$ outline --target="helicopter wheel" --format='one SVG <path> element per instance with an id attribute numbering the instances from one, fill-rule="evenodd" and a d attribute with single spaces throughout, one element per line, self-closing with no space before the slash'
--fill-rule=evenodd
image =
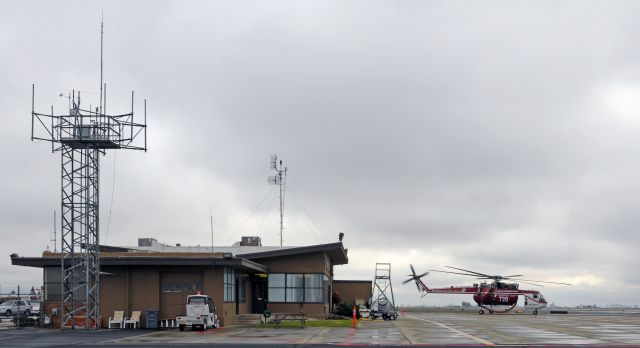
<path id="1" fill-rule="evenodd" d="M 479 312 L 480 315 L 483 315 L 484 314 L 484 310 L 482 309 L 480 309 Z"/>
<path id="2" fill-rule="evenodd" d="M 533 312 L 534 315 L 537 315 L 538 314 L 538 310 L 536 309 L 534 309 Z"/>

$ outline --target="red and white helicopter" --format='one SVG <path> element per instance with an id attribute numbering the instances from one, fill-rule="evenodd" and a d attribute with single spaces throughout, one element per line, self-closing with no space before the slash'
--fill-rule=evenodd
<path id="1" fill-rule="evenodd" d="M 430 271 L 417 275 L 412 264 L 410 266 L 412 274 L 408 275 L 410 278 L 402 282 L 403 285 L 414 280 L 419 292 L 422 293 L 422 297 L 429 293 L 446 294 L 468 294 L 473 295 L 473 300 L 480 306 L 479 314 L 483 314 L 486 309 L 489 314 L 498 313 L 506 313 L 513 309 L 517 304 L 519 296 L 523 296 L 524 300 L 525 310 L 532 310 L 534 315 L 538 315 L 538 310 L 547 306 L 547 302 L 542 293 L 537 290 L 529 290 L 519 289 L 519 284 L 515 283 L 505 283 L 504 280 L 514 280 L 523 283 L 538 286 L 544 286 L 537 283 L 572 285 L 567 283 L 522 279 L 522 275 L 512 275 L 506 276 L 494 275 L 490 275 L 449 266 L 446 267 L 463 272 L 458 272 L 434 270 L 429 270 L 432 272 L 446 273 L 471 276 L 484 281 L 479 284 L 474 284 L 471 286 L 454 286 L 439 288 L 428 288 L 421 279 L 429 273 Z M 492 280 L 488 284 L 487 280 Z"/>

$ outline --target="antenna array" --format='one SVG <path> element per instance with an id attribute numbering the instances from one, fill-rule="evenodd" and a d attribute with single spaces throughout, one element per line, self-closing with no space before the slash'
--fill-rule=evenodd
<path id="1" fill-rule="evenodd" d="M 100 91 L 100 105 L 94 109 L 90 106 L 87 110 L 81 106 L 80 92 L 72 91 L 69 96 L 69 113 L 55 115 L 52 105 L 50 114 L 39 113 L 35 111 L 35 85 L 32 85 L 31 140 L 50 141 L 52 152 L 61 152 L 61 247 L 60 251 L 61 265 L 60 287 L 61 315 L 61 330 L 66 327 L 77 328 L 80 317 L 85 317 L 84 325 L 87 329 L 99 327 L 100 277 L 99 208 L 99 154 L 105 155 L 107 150 L 126 149 L 147 151 L 146 124 L 146 99 L 144 103 L 144 119 L 142 123 L 134 122 L 134 93 L 131 91 L 131 112 L 117 115 L 107 115 L 106 110 L 106 86 L 102 80 L 102 61 L 103 27 L 101 22 Z"/>
<path id="2" fill-rule="evenodd" d="M 280 210 L 280 246 L 284 245 L 283 244 L 283 226 L 284 208 L 285 186 L 286 181 L 287 167 L 283 168 L 283 164 L 282 160 L 278 160 L 277 155 L 275 154 L 271 156 L 271 161 L 270 168 L 278 173 L 274 176 L 268 176 L 268 185 L 279 185 Z"/>

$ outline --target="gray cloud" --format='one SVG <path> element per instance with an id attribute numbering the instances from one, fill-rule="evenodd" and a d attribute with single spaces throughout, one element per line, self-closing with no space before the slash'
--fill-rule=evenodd
<path id="1" fill-rule="evenodd" d="M 372 255 L 382 246 L 390 250 L 384 257 L 402 271 L 408 262 L 447 262 L 482 271 L 513 273 L 525 272 L 532 277 L 599 277 L 602 281 L 575 286 L 570 294 L 563 289 L 544 290 L 557 302 L 621 302 L 638 304 L 636 299 L 602 285 L 613 282 L 639 288 L 638 276 L 629 270 L 633 245 L 638 245 L 638 166 L 637 156 L 640 109 L 633 102 L 640 80 L 637 14 L 640 9 L 636 2 L 411 2 L 232 2 L 60 2 L 4 2 L 0 17 L 0 63 L 6 70 L 2 83 L 2 159 L 0 213 L 3 228 L 1 253 L 39 254 L 50 239 L 51 211 L 59 206 L 59 154 L 52 155 L 47 145 L 28 142 L 30 83 L 37 83 L 38 110 L 66 106 L 57 93 L 73 88 L 84 91 L 86 102 L 96 103 L 98 83 L 98 23 L 101 9 L 105 14 L 105 71 L 111 112 L 129 110 L 129 89 L 149 99 L 149 153 L 111 153 L 102 160 L 102 222 L 107 223 L 113 188 L 113 206 L 107 242 L 133 245 L 137 236 L 154 236 L 169 243 L 206 244 L 209 240 L 209 209 L 214 210 L 216 242 L 223 243 L 245 234 L 260 234 L 268 244 L 277 244 L 277 217 L 266 187 L 269 155 L 276 151 L 289 167 L 289 186 L 318 225 L 310 228 L 289 196 L 285 240 L 293 244 L 325 242 L 343 231 L 352 255 Z M 351 264 L 338 270 L 340 278 L 371 278 L 374 260 L 352 257 Z M 38 284 L 41 275 L 7 265 L 0 265 L 3 279 Z M 412 290 L 396 286 L 403 303 L 419 303 Z M 265 203 L 240 230 L 240 225 L 266 194 Z M 17 235 L 30 235 L 30 243 L 20 243 Z M 438 268 L 443 264 L 424 264 L 424 268 Z M 445 286 L 459 279 L 443 278 Z"/>

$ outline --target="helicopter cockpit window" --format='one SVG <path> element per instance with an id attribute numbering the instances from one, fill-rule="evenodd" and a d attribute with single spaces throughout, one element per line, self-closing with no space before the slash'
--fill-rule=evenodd
<path id="1" fill-rule="evenodd" d="M 539 298 L 538 297 L 538 294 L 535 294 L 534 292 L 533 297 L 535 299 Z"/>

